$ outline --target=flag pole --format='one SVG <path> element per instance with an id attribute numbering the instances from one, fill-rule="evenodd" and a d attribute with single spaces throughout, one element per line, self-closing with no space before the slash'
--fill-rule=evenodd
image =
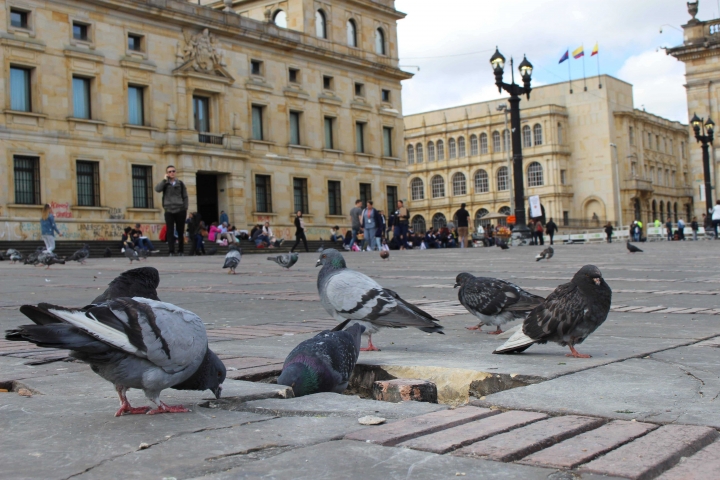
<path id="1" fill-rule="evenodd" d="M 599 47 L 598 49 L 598 52 L 596 53 L 597 57 L 597 67 L 598 75 L 599 89 L 602 89 L 602 86 L 600 74 L 599 52 Z M 598 43 L 596 40 L 596 45 L 598 45 Z"/>
<path id="2" fill-rule="evenodd" d="M 583 56 L 582 54 L 583 62 L 583 73 L 584 87 L 584 91 L 587 91 L 586 77 L 585 68 L 585 58 L 584 49 L 584 45 L 583 43 L 582 48 Z"/>
<path id="3" fill-rule="evenodd" d="M 568 72 L 569 78 L 570 94 L 574 93 L 573 92 L 572 86 L 571 69 L 571 65 L 570 67 L 571 62 L 568 56 L 568 61 L 567 59 L 568 65 Z M 569 48 L 569 46 L 567 50 L 569 56 Z"/>

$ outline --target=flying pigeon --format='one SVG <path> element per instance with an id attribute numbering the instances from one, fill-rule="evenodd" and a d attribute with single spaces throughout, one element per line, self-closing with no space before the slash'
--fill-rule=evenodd
<path id="1" fill-rule="evenodd" d="M 137 252 L 135 251 L 130 242 L 126 242 L 124 245 L 124 254 L 130 261 L 131 266 L 133 261 L 140 261 L 140 259 Z"/>
<path id="2" fill-rule="evenodd" d="M 115 299 L 102 304 L 88 306 L 80 310 L 66 308 L 43 303 L 36 306 L 25 305 L 19 310 L 33 321 L 35 325 L 24 325 L 6 332 L 5 339 L 12 341 L 27 341 L 42 347 L 72 350 L 71 356 L 91 365 L 93 371 L 114 385 L 120 399 L 120 407 L 115 416 L 126 414 L 147 414 L 188 412 L 182 405 L 170 406 L 159 400 L 161 390 L 168 388 L 183 390 L 211 390 L 219 399 L 226 373 L 223 363 L 208 347 L 207 335 L 202 320 L 193 313 L 168 303 L 137 297 Z M 156 405 L 155 410 L 148 407 L 131 407 L 125 394 L 129 388 L 142 389 L 148 399 Z"/>
<path id="3" fill-rule="evenodd" d="M 160 282 L 160 278 L 158 270 L 152 267 L 141 267 L 124 272 L 110 282 L 107 289 L 100 295 L 93 300 L 92 304 L 97 304 L 106 302 L 110 300 L 125 297 L 133 298 L 138 297 L 159 301 L 158 295 L 156 290 Z"/>
<path id="4" fill-rule="evenodd" d="M 637 252 L 643 253 L 643 250 L 630 243 L 629 239 L 626 243 L 626 246 L 629 253 L 639 253 Z"/>
<path id="5" fill-rule="evenodd" d="M 610 310 L 612 290 L 604 280 L 600 271 L 596 266 L 586 265 L 577 272 L 570 282 L 559 286 L 537 307 L 526 318 L 521 329 L 514 334 L 500 347 L 493 352 L 497 354 L 520 353 L 535 343 L 543 344 L 551 341 L 570 348 L 571 353 L 566 355 L 577 358 L 590 358 L 590 355 L 581 354 L 574 349 L 575 345 L 580 344 L 605 321 Z"/>
<path id="6" fill-rule="evenodd" d="M 505 250 L 509 249 L 509 246 L 508 246 L 506 241 L 502 239 L 498 238 L 496 241 L 496 246 L 502 248 L 500 249 Z"/>
<path id="7" fill-rule="evenodd" d="M 309 339 L 302 342 L 294 348 L 286 358 L 281 375 L 277 379 L 277 384 L 291 386 L 296 397 L 322 392 L 330 392 L 341 393 L 345 391 L 359 355 L 361 340 L 361 336 L 365 329 L 362 325 L 356 324 L 343 331 L 334 331 L 326 330 Z"/>
<path id="8" fill-rule="evenodd" d="M 30 253 L 25 259 L 24 263 L 27 264 L 31 264 L 35 266 L 39 263 L 39 262 L 38 258 L 40 254 L 44 252 L 44 247 L 40 246 L 36 248 L 35 252 Z"/>
<path id="9" fill-rule="evenodd" d="M 56 264 L 65 264 L 65 260 L 60 258 L 54 253 L 49 251 L 45 251 L 40 253 L 37 258 L 37 263 L 41 264 L 46 265 L 46 270 L 50 268 L 51 265 Z"/>
<path id="10" fill-rule="evenodd" d="M 500 325 L 519 319 L 524 319 L 530 311 L 543 302 L 544 298 L 529 293 L 518 286 L 506 281 L 494 278 L 482 277 L 476 277 L 469 273 L 460 273 L 456 278 L 455 288 L 460 287 L 458 298 L 461 304 L 471 313 L 482 321 L 476 326 L 466 328 L 470 330 L 480 330 L 483 325 L 496 325 L 496 331 L 487 333 L 492 334 L 503 333 Z"/>
<path id="11" fill-rule="evenodd" d="M 549 247 L 541 252 L 535 257 L 536 261 L 539 261 L 543 259 L 548 260 L 554 255 L 554 250 L 551 245 Z"/>
<path id="12" fill-rule="evenodd" d="M 354 320 L 367 328 L 363 334 L 368 335 L 368 347 L 360 351 L 377 351 L 371 340 L 372 334 L 377 332 L 382 327 L 402 328 L 412 326 L 429 333 L 443 333 L 443 327 L 436 322 L 440 322 L 424 311 L 400 298 L 394 291 L 384 288 L 364 274 L 347 268 L 343 256 L 336 249 L 326 249 L 321 253 L 316 265 L 323 267 L 319 273 L 317 283 L 321 304 L 326 311 L 338 321 Z"/>
<path id="13" fill-rule="evenodd" d="M 298 260 L 298 254 L 294 253 L 288 253 L 284 254 L 278 255 L 274 257 L 267 257 L 267 260 L 272 261 L 283 267 L 287 269 L 291 268 Z"/>
<path id="14" fill-rule="evenodd" d="M 112 253 L 111 249 L 106 247 L 104 254 L 104 258 L 108 258 L 112 257 Z"/>
<path id="15" fill-rule="evenodd" d="M 16 263 L 18 261 L 22 261 L 23 259 L 23 255 L 18 251 L 14 249 L 8 249 L 6 253 L 6 257 L 10 259 L 12 263 Z"/>
<path id="16" fill-rule="evenodd" d="M 381 250 L 380 253 L 380 257 L 384 260 L 385 260 L 389 259 L 389 251 L 385 250 Z"/>
<path id="17" fill-rule="evenodd" d="M 90 257 L 89 245 L 84 243 L 82 248 L 74 253 L 69 257 L 66 258 L 66 261 L 76 261 L 82 264 L 85 264 L 85 260 Z"/>
<path id="18" fill-rule="evenodd" d="M 242 250 L 234 245 L 231 245 L 225 257 L 225 261 L 222 269 L 229 268 L 228 274 L 236 274 L 236 269 L 240 263 L 241 259 Z"/>

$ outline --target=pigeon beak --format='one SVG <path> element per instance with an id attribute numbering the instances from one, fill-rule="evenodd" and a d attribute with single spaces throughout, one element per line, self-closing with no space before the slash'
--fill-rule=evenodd
<path id="1" fill-rule="evenodd" d="M 215 395 L 216 399 L 220 399 L 222 390 L 222 386 L 220 384 L 216 389 L 212 389 L 213 394 Z"/>
<path id="2" fill-rule="evenodd" d="M 460 285 L 456 283 L 453 288 L 458 288 Z"/>
<path id="3" fill-rule="evenodd" d="M 602 281 L 602 279 L 600 278 L 594 278 L 593 281 L 594 281 L 596 285 L 600 286 Z"/>
<path id="4" fill-rule="evenodd" d="M 321 262 L 319 258 L 316 263 L 316 267 L 320 266 L 321 264 Z"/>

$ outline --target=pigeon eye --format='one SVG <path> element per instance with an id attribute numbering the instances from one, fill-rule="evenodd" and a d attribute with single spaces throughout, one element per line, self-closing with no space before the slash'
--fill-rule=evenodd
<path id="1" fill-rule="evenodd" d="M 322 255 L 322 258 L 327 258 L 326 255 Z"/>

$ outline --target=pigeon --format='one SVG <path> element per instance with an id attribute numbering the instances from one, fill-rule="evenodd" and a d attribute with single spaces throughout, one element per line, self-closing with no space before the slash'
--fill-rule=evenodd
<path id="1" fill-rule="evenodd" d="M 353 320 L 366 327 L 366 331 L 362 334 L 368 335 L 368 346 L 360 351 L 379 351 L 372 343 L 372 334 L 377 332 L 381 327 L 401 328 L 412 326 L 426 332 L 443 334 L 443 328 L 434 317 L 402 299 L 396 292 L 384 288 L 364 274 L 347 268 L 343 256 L 336 249 L 326 249 L 320 255 L 316 266 L 323 266 L 318 276 L 317 284 L 321 304 L 326 311 L 338 321 Z"/>
<path id="2" fill-rule="evenodd" d="M 298 260 L 298 254 L 294 253 L 288 253 L 284 254 L 278 255 L 274 257 L 267 257 L 267 260 L 272 261 L 283 267 L 287 269 L 291 268 Z"/>
<path id="3" fill-rule="evenodd" d="M 108 258 L 112 257 L 112 252 L 110 248 L 106 247 L 104 254 L 104 258 Z"/>
<path id="4" fill-rule="evenodd" d="M 124 254 L 130 261 L 131 266 L 134 260 L 136 261 L 140 261 L 138 254 L 131 245 L 133 245 L 131 243 L 127 242 L 124 245 Z"/>
<path id="5" fill-rule="evenodd" d="M 365 329 L 363 325 L 355 324 L 345 330 L 337 331 L 326 330 L 309 339 L 302 342 L 294 348 L 286 358 L 281 375 L 277 379 L 278 384 L 292 387 L 295 398 L 296 397 L 322 392 L 330 392 L 341 393 L 345 391 L 359 355 L 361 340 L 361 336 Z"/>
<path id="6" fill-rule="evenodd" d="M 23 255 L 18 251 L 14 249 L 8 249 L 6 253 L 6 257 L 10 259 L 12 263 L 16 263 L 18 261 L 22 261 L 23 259 Z"/>
<path id="7" fill-rule="evenodd" d="M 382 259 L 385 260 L 389 259 L 389 251 L 385 250 L 381 250 L 379 254 Z"/>
<path id="8" fill-rule="evenodd" d="M 509 249 L 509 246 L 508 246 L 506 241 L 502 239 L 498 238 L 496 241 L 496 246 L 502 248 L 500 249 L 505 250 Z"/>
<path id="9" fill-rule="evenodd" d="M 461 304 L 471 313 L 482 321 L 476 326 L 466 328 L 470 330 L 480 330 L 483 325 L 496 325 L 496 331 L 487 333 L 496 335 L 503 333 L 500 325 L 519 319 L 524 319 L 530 311 L 543 302 L 544 298 L 532 294 L 509 282 L 500 279 L 484 277 L 476 277 L 469 273 L 461 273 L 456 277 L 455 288 L 460 287 L 458 298 Z"/>
<path id="10" fill-rule="evenodd" d="M 551 245 L 549 247 L 541 252 L 535 257 L 536 261 L 539 261 L 543 259 L 548 260 L 554 255 L 554 250 Z"/>
<path id="11" fill-rule="evenodd" d="M 236 269 L 240 263 L 241 259 L 242 250 L 238 247 L 231 245 L 225 257 L 225 261 L 222 269 L 229 268 L 228 274 L 236 274 Z"/>
<path id="12" fill-rule="evenodd" d="M 570 348 L 571 353 L 565 356 L 580 358 L 590 358 L 590 355 L 582 354 L 576 351 L 575 346 L 581 343 L 605 321 L 610 310 L 612 290 L 604 280 L 599 269 L 592 265 L 585 265 L 574 276 L 570 282 L 559 286 L 543 302 L 530 313 L 523 323 L 522 329 L 513 334 L 504 344 L 492 353 L 499 354 L 520 353 L 535 343 L 543 344 L 551 341 Z"/>
<path id="13" fill-rule="evenodd" d="M 30 253 L 25 259 L 24 263 L 27 264 L 31 264 L 35 266 L 39 263 L 38 258 L 40 254 L 44 252 L 44 247 L 40 246 L 36 248 L 35 252 Z"/>
<path id="14" fill-rule="evenodd" d="M 141 267 L 124 272 L 110 282 L 107 289 L 100 295 L 93 300 L 93 304 L 103 303 L 109 300 L 125 297 L 140 297 L 153 300 L 160 301 L 156 290 L 160 282 L 160 278 L 158 270 L 152 267 Z"/>
<path id="15" fill-rule="evenodd" d="M 325 249 L 324 244 L 320 244 L 322 245 L 317 249 L 317 252 L 321 252 Z M 321 240 L 322 242 L 322 239 Z"/>
<path id="16" fill-rule="evenodd" d="M 82 264 L 85 264 L 85 260 L 90 257 L 89 245 L 84 243 L 82 248 L 74 253 L 69 257 L 66 258 L 66 261 L 76 261 Z"/>
<path id="17" fill-rule="evenodd" d="M 6 331 L 5 339 L 12 341 L 27 341 L 42 347 L 72 350 L 71 356 L 90 365 L 93 371 L 114 385 L 120 399 L 120 406 L 115 415 L 173 413 L 188 412 L 182 405 L 170 406 L 159 400 L 160 392 L 167 388 L 182 390 L 211 390 L 218 399 L 227 373 L 223 363 L 208 347 L 207 335 L 202 320 L 193 313 L 168 303 L 137 297 L 114 299 L 102 304 L 90 305 L 82 309 L 70 309 L 45 303 L 21 306 L 20 311 L 33 321 L 35 325 L 25 325 Z M 157 407 L 131 407 L 125 394 L 129 388 L 141 389 Z"/>
<path id="18" fill-rule="evenodd" d="M 0 253 L 0 261 L 5 261 L 5 259 L 6 259 L 4 254 Z"/>
<path id="19" fill-rule="evenodd" d="M 46 251 L 39 254 L 37 259 L 37 263 L 41 264 L 46 265 L 46 270 L 50 268 L 51 265 L 56 264 L 65 264 L 65 260 L 60 258 L 53 252 Z"/>
<path id="20" fill-rule="evenodd" d="M 643 250 L 630 243 L 629 239 L 626 243 L 626 246 L 629 253 L 639 253 L 637 252 L 643 253 Z"/>
<path id="21" fill-rule="evenodd" d="M 207 255 L 216 255 L 218 251 L 218 248 L 216 247 L 209 247 L 207 251 Z"/>
<path id="22" fill-rule="evenodd" d="M 139 258 L 147 260 L 147 257 L 150 255 L 148 250 L 140 248 L 141 247 L 135 247 L 134 249 L 137 254 Z"/>

